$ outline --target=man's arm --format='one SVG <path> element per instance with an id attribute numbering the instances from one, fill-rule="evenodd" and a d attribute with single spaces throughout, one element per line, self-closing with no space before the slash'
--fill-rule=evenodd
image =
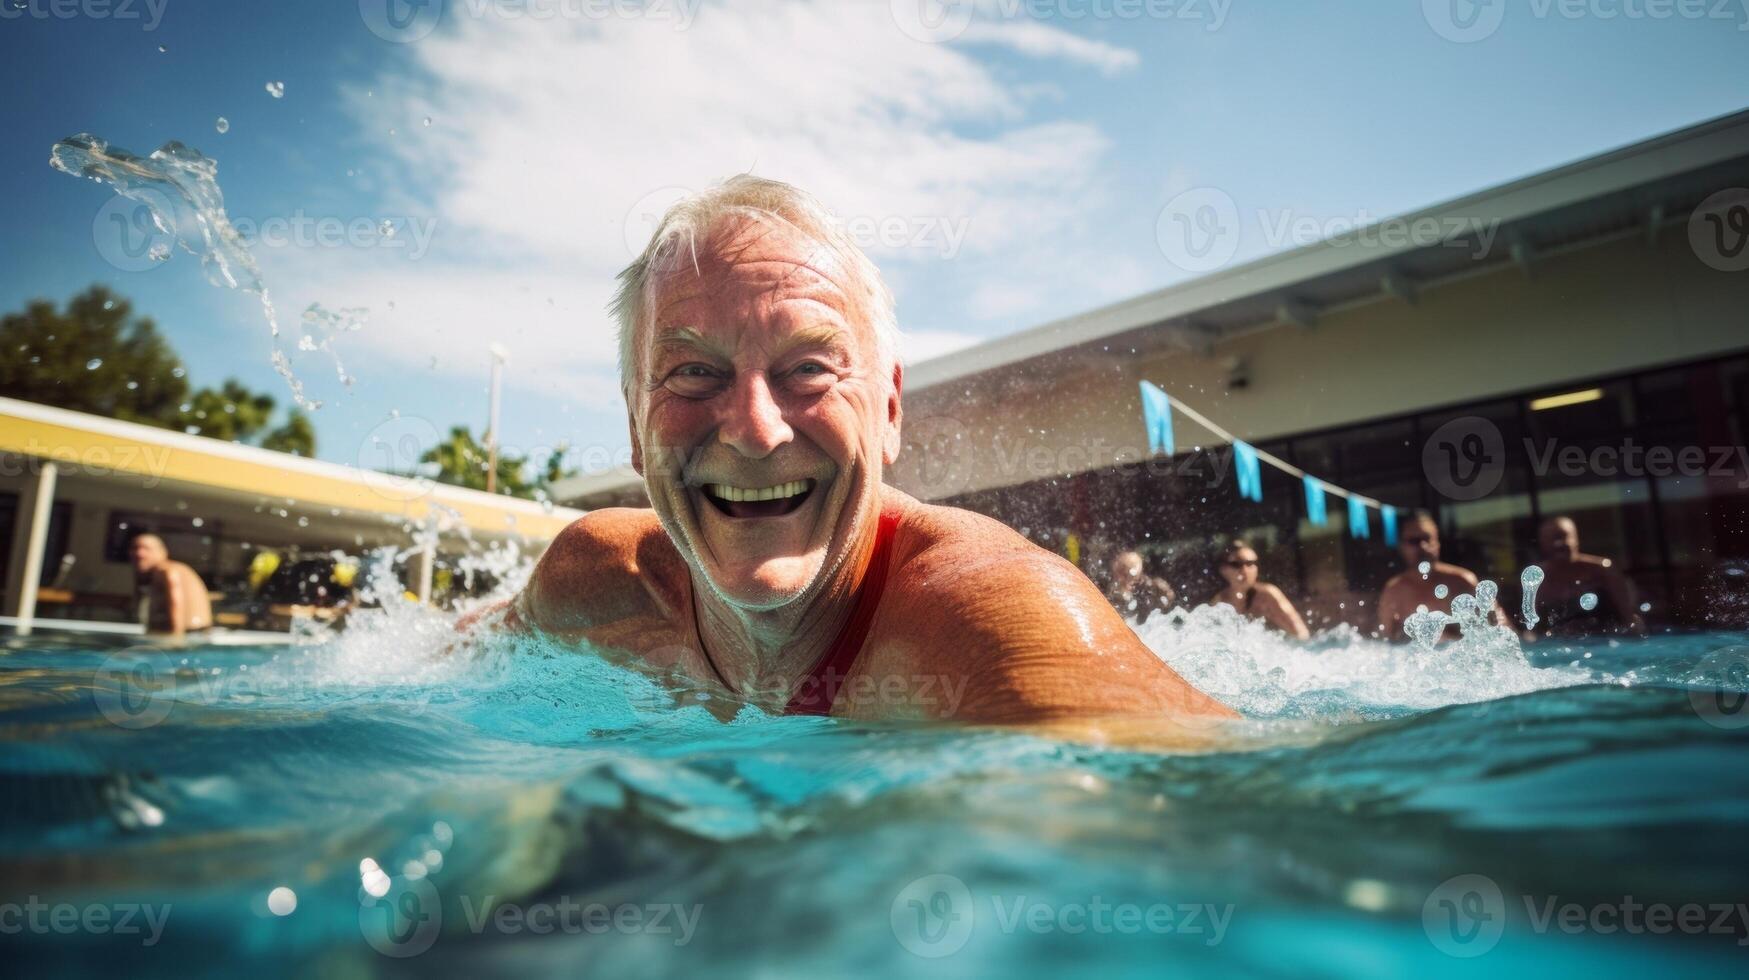
<path id="1" fill-rule="evenodd" d="M 1399 582 L 1396 577 L 1386 583 L 1377 601 L 1377 611 L 1379 631 L 1383 639 L 1388 641 L 1395 640 L 1400 626 L 1401 618 L 1398 613 L 1399 599 Z"/>
<path id="2" fill-rule="evenodd" d="M 165 597 L 167 622 L 169 627 L 169 635 L 174 638 L 182 638 L 186 633 L 189 610 L 189 599 L 183 575 L 176 574 L 176 570 L 167 565 L 155 570 L 162 593 Z"/>
<path id="3" fill-rule="evenodd" d="M 1626 575 L 1607 565 L 1602 565 L 1602 570 L 1606 589 L 1613 607 L 1617 610 L 1624 627 L 1633 633 L 1643 636 L 1647 634 L 1647 627 L 1639 611 L 1637 591 L 1632 582 Z"/>

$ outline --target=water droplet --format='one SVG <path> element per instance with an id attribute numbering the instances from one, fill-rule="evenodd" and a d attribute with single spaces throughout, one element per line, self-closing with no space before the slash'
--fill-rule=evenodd
<path id="1" fill-rule="evenodd" d="M 92 358 L 86 362 L 86 370 L 95 370 L 101 367 L 103 363 L 102 358 Z"/>
<path id="2" fill-rule="evenodd" d="M 265 89 L 271 97 L 278 99 L 283 97 L 285 89 L 283 81 L 270 81 L 265 84 Z"/>
<path id="3" fill-rule="evenodd" d="M 1648 602 L 1644 602 L 1640 604 L 1639 609 L 1642 613 L 1648 613 L 1651 609 L 1651 604 Z"/>
<path id="4" fill-rule="evenodd" d="M 170 255 L 170 249 L 168 244 L 163 242 L 156 242 L 148 250 L 148 256 L 152 261 L 159 262 L 169 261 Z"/>
<path id="5" fill-rule="evenodd" d="M 1598 598 L 1596 594 L 1587 592 L 1582 595 L 1579 600 L 1579 604 L 1583 610 L 1588 611 L 1595 610 L 1598 604 Z"/>
<path id="6" fill-rule="evenodd" d="M 391 220 L 385 218 L 381 222 L 378 230 L 382 237 L 387 238 L 393 238 L 397 231 L 396 227 Z"/>
<path id="7" fill-rule="evenodd" d="M 428 116 L 423 118 L 422 123 L 424 126 L 429 127 L 432 123 L 432 117 Z"/>
<path id="8" fill-rule="evenodd" d="M 1430 574 L 1431 568 L 1431 562 L 1423 561 L 1418 564 L 1417 569 L 1420 574 L 1425 577 Z"/>
<path id="9" fill-rule="evenodd" d="M 223 134 L 228 132 L 230 125 L 226 117 L 218 116 L 215 123 L 215 128 L 218 133 Z"/>
<path id="10" fill-rule="evenodd" d="M 106 300 L 103 304 L 103 309 L 107 311 L 108 310 L 113 310 L 114 306 L 114 300 Z"/>
<path id="11" fill-rule="evenodd" d="M 172 369 L 172 376 L 178 378 L 183 378 L 186 374 L 186 370 L 182 367 L 179 366 Z M 186 406 L 183 410 L 187 410 Z"/>
<path id="12" fill-rule="evenodd" d="M 1444 584 L 1440 584 L 1435 587 L 1434 594 L 1437 599 L 1445 599 L 1449 593 L 1449 588 Z"/>
<path id="13" fill-rule="evenodd" d="M 131 380 L 126 385 L 127 390 L 138 390 L 139 384 L 137 381 Z"/>
<path id="14" fill-rule="evenodd" d="M 158 53 L 167 53 L 167 46 L 161 44 L 157 46 Z"/>

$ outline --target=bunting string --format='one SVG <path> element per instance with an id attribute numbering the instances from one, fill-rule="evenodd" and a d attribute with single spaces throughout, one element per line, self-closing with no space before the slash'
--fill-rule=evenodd
<path id="1" fill-rule="evenodd" d="M 1241 498 L 1262 502 L 1261 464 L 1265 463 L 1303 481 L 1308 521 L 1318 526 L 1327 526 L 1328 518 L 1326 496 L 1332 494 L 1346 499 L 1349 533 L 1357 539 L 1370 539 L 1373 534 L 1367 508 L 1378 509 L 1383 542 L 1389 546 L 1396 546 L 1399 509 L 1374 498 L 1331 484 L 1269 453 L 1256 449 L 1150 382 L 1141 380 L 1140 387 L 1144 419 L 1151 453 L 1174 455 L 1173 412 L 1177 412 L 1233 447 L 1235 473 Z"/>

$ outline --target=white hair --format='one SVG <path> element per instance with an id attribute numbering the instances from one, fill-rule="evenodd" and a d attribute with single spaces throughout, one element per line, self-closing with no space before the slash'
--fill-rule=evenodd
<path id="1" fill-rule="evenodd" d="M 618 323 L 619 360 L 622 388 L 629 397 L 637 374 L 635 339 L 647 316 L 651 288 L 659 273 L 666 271 L 684 255 L 695 262 L 699 239 L 706 237 L 717 223 L 728 217 L 748 217 L 785 223 L 820 243 L 843 260 L 856 281 L 844 285 L 867 312 L 886 380 L 890 383 L 893 366 L 897 364 L 899 337 L 892 294 L 875 265 L 844 231 L 838 219 L 813 196 L 789 183 L 741 174 L 679 201 L 663 215 L 643 252 L 618 275 L 619 287 L 608 308 Z"/>

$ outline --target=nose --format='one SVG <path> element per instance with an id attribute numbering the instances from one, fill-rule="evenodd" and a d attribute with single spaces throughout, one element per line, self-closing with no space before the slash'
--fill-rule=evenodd
<path id="1" fill-rule="evenodd" d="M 718 428 L 718 438 L 746 458 L 762 459 L 793 438 L 793 434 L 772 394 L 765 372 L 750 371 L 740 374 L 725 404 L 723 417 Z"/>

